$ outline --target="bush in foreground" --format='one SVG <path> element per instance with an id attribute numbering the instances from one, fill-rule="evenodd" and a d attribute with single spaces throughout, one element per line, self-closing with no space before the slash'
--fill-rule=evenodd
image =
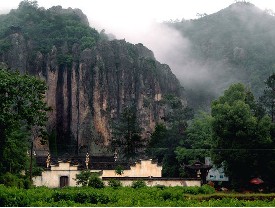
<path id="1" fill-rule="evenodd" d="M 141 188 L 146 187 L 146 183 L 145 182 L 141 180 L 136 180 L 138 181 L 133 181 L 132 185 L 130 186 L 133 188 Z"/>
<path id="2" fill-rule="evenodd" d="M 114 179 L 110 179 L 108 182 L 108 186 L 115 188 L 122 187 L 122 183 L 118 180 Z"/>
<path id="3" fill-rule="evenodd" d="M 104 188 L 104 182 L 99 177 L 97 174 L 92 174 L 89 179 L 88 185 L 89 187 L 98 188 Z"/>
<path id="4" fill-rule="evenodd" d="M 52 189 L 44 187 L 25 189 L 20 189 L 12 187 L 5 187 L 4 185 L 0 185 L 0 206 L 3 207 L 7 206 L 11 207 L 16 206 L 22 206 L 26 207 L 30 206 L 35 207 L 41 206 L 46 207 L 56 206 L 69 207 L 78 206 L 85 207 L 83 206 L 92 207 L 96 206 L 113 207 L 132 207 L 141 206 L 154 207 L 164 206 L 169 207 L 174 206 L 187 207 L 191 206 L 192 207 L 198 206 L 203 207 L 207 207 L 250 206 L 248 207 L 256 206 L 260 207 L 265 206 L 275 206 L 275 194 L 252 194 L 218 193 L 206 194 L 211 190 L 208 186 L 202 187 L 166 187 L 162 189 L 155 187 L 145 187 L 137 189 L 133 189 L 132 187 L 122 187 L 118 189 L 114 189 L 113 187 L 107 187 L 99 189 L 88 187 L 70 187 L 59 189 Z M 188 192 L 188 189 L 193 190 Z M 195 194 L 190 194 L 191 191 Z"/>

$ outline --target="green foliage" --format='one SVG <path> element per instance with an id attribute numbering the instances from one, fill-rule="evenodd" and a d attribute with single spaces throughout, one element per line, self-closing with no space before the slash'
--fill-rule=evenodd
<path id="1" fill-rule="evenodd" d="M 28 161 L 27 154 L 26 154 L 30 144 L 31 140 L 30 136 L 41 137 L 47 120 L 47 116 L 46 114 L 49 109 L 44 101 L 46 87 L 45 82 L 28 75 L 21 75 L 17 72 L 11 72 L 4 69 L 0 69 L 0 173 L 10 172 L 17 173 L 25 169 Z"/>
<path id="2" fill-rule="evenodd" d="M 15 130 L 11 130 L 11 132 L 6 139 L 5 144 L 5 148 L 3 148 L 3 158 L 6 158 L 5 159 L 2 163 L 6 170 L 12 173 L 17 173 L 21 171 L 26 169 L 28 164 L 27 162 L 29 159 L 28 155 L 25 153 L 28 151 L 29 147 L 29 143 L 27 139 L 29 135 L 26 129 L 13 129 Z"/>
<path id="3" fill-rule="evenodd" d="M 264 11 L 260 10 L 250 3 L 245 4 L 241 3 L 237 3 L 211 15 L 207 15 L 201 18 L 192 20 L 186 20 L 175 22 L 171 22 L 166 24 L 177 30 L 186 38 L 191 42 L 190 47 L 184 51 L 189 60 L 194 60 L 200 66 L 207 69 L 207 77 L 211 77 L 208 82 L 208 78 L 202 82 L 202 78 L 196 79 L 201 76 L 195 76 L 194 81 L 188 86 L 184 86 L 187 90 L 188 98 L 192 99 L 189 103 L 197 110 L 201 107 L 210 106 L 211 100 L 216 97 L 233 82 L 241 82 L 251 86 L 253 94 L 257 97 L 262 94 L 264 88 L 263 81 L 270 74 L 274 72 L 275 48 L 274 27 L 272 27 L 275 21 L 273 16 Z M 198 74 L 202 76 L 201 70 Z"/>
<path id="4" fill-rule="evenodd" d="M 133 181 L 131 187 L 136 189 L 137 188 L 142 188 L 147 186 L 145 182 L 146 181 L 140 180 L 136 180 L 138 181 Z"/>
<path id="5" fill-rule="evenodd" d="M 274 152 L 269 150 L 275 145 L 270 136 L 271 128 L 271 119 L 267 116 L 258 116 L 253 109 L 255 103 L 251 97 L 251 93 L 241 84 L 234 84 L 225 91 L 223 96 L 216 100 L 212 104 L 212 114 L 213 120 L 212 124 L 213 134 L 213 146 L 212 159 L 216 164 L 220 164 L 223 162 L 225 168 L 225 172 L 229 177 L 233 185 L 240 187 L 248 184 L 249 179 L 260 175 L 270 181 L 270 177 L 273 172 L 267 172 L 266 168 L 272 166 L 272 162 L 274 157 Z"/>
<path id="6" fill-rule="evenodd" d="M 137 157 L 141 152 L 144 146 L 141 136 L 141 129 L 138 121 L 137 114 L 137 110 L 135 106 L 128 106 L 123 109 L 119 120 L 114 127 L 114 135 L 115 139 L 112 142 L 112 146 L 118 148 L 124 158 L 128 160 L 137 158 Z"/>
<path id="7" fill-rule="evenodd" d="M 165 125 L 163 124 L 157 124 L 155 128 L 155 130 L 151 136 L 151 139 L 148 145 L 147 150 L 147 155 L 148 155 L 154 158 L 157 158 L 159 162 L 162 162 L 163 166 L 162 175 L 165 177 L 177 177 L 179 174 L 179 165 L 176 160 L 174 151 L 179 144 L 179 139 L 183 136 L 178 134 L 177 134 L 175 129 L 167 129 Z"/>
<path id="8" fill-rule="evenodd" d="M 175 152 L 176 148 L 180 145 L 180 141 L 185 139 L 186 135 L 187 121 L 193 117 L 193 113 L 192 109 L 184 106 L 181 99 L 174 95 L 168 94 L 164 96 L 162 103 L 167 106 L 167 112 L 164 116 L 165 124 L 160 123 L 156 125 L 155 130 L 152 134 L 146 151 L 149 157 L 157 158 L 159 162 L 162 162 L 163 166 L 162 175 L 165 177 L 179 177 L 180 173 L 180 163 L 177 161 Z"/>
<path id="9" fill-rule="evenodd" d="M 212 139 L 212 117 L 206 113 L 204 112 L 200 112 L 192 121 L 190 125 L 186 128 L 187 137 L 180 141 L 180 145 L 176 148 L 175 152 L 177 156 L 177 160 L 181 163 L 190 164 L 198 160 L 200 161 L 204 161 L 205 157 L 210 156 L 210 151 L 212 147 L 211 145 Z"/>
<path id="10" fill-rule="evenodd" d="M 93 173 L 89 171 L 91 170 L 84 170 L 80 172 L 82 173 L 76 175 L 76 184 L 78 185 L 82 185 L 83 187 L 88 186 L 94 188 L 104 188 L 104 183 L 99 177 L 97 173 Z"/>
<path id="11" fill-rule="evenodd" d="M 6 52 L 10 49 L 11 46 L 11 42 L 7 39 L 3 39 L 1 40 L 0 41 L 0 54 L 2 54 Z"/>
<path id="12" fill-rule="evenodd" d="M 50 151 L 53 156 L 57 156 L 58 153 L 57 148 L 57 134 L 55 130 L 54 130 L 48 135 L 48 139 L 49 147 Z"/>
<path id="13" fill-rule="evenodd" d="M 88 186 L 91 187 L 98 189 L 103 188 L 104 188 L 104 182 L 99 178 L 98 174 L 92 174 L 89 178 Z"/>
<path id="14" fill-rule="evenodd" d="M 201 194 L 212 194 L 216 192 L 215 188 L 211 187 L 213 186 L 206 185 L 202 185 L 202 186 L 198 188 L 198 193 Z"/>
<path id="15" fill-rule="evenodd" d="M 120 175 L 122 175 L 124 172 L 123 167 L 120 165 L 118 165 L 115 170 L 115 174 Z"/>
<path id="16" fill-rule="evenodd" d="M 196 206 L 201 207 L 216 206 L 214 207 L 245 206 L 253 207 L 256 206 L 275 206 L 274 200 L 275 196 L 274 194 L 257 194 L 215 193 L 212 187 L 202 186 L 204 187 L 166 187 L 165 189 L 161 189 L 154 187 L 145 187 L 141 189 L 134 189 L 130 187 L 124 187 L 117 189 L 107 187 L 103 189 L 95 189 L 87 187 L 76 188 L 53 189 L 42 187 L 25 190 L 24 189 L 8 188 L 0 185 L 0 206 L 3 207 L 9 206 L 10 207 L 18 206 L 31 207 L 41 206 L 46 207 L 54 206 L 71 207 L 93 207 L 97 206 L 118 207 L 135 207 L 139 206 L 144 207 L 179 207 L 192 207 Z"/>
<path id="17" fill-rule="evenodd" d="M 90 178 L 92 176 L 92 172 L 91 174 L 90 170 L 82 170 L 80 174 L 76 174 L 76 178 L 75 181 L 76 179 L 76 184 L 78 185 L 87 186 Z"/>
<path id="18" fill-rule="evenodd" d="M 19 189 L 25 188 L 23 189 L 28 189 L 32 187 L 32 183 L 30 181 L 28 177 L 22 175 L 18 175 L 12 174 L 8 172 L 0 176 L 0 184 L 2 184 L 6 186 L 6 187 L 21 188 Z"/>
<path id="19" fill-rule="evenodd" d="M 32 1 L 24 0 L 19 4 L 18 9 L 12 10 L 9 14 L 0 16 L 0 55 L 10 49 L 10 43 L 6 36 L 18 32 L 23 35 L 25 39 L 29 40 L 32 44 L 31 50 L 34 55 L 39 51 L 43 54 L 48 54 L 55 45 L 57 49 L 58 61 L 59 65 L 66 65 L 71 66 L 72 62 L 72 51 L 71 49 L 74 44 L 78 44 L 81 49 L 89 48 L 95 45 L 99 38 L 99 33 L 88 25 L 86 20 L 81 19 L 86 16 L 79 11 L 67 9 L 67 11 L 60 6 L 53 7 L 49 9 L 41 8 L 38 6 L 37 1 Z"/>
<path id="20" fill-rule="evenodd" d="M 111 179 L 108 181 L 108 185 L 111 187 L 115 188 L 122 187 L 122 184 L 119 180 L 115 179 Z"/>
<path id="21" fill-rule="evenodd" d="M 95 45 L 96 41 L 94 37 L 90 37 L 84 36 L 86 37 L 82 37 L 80 43 L 81 41 L 81 49 L 83 50 L 87 48 L 91 48 Z"/>
<path id="22" fill-rule="evenodd" d="M 11 126 L 17 125 L 20 121 L 24 121 L 29 128 L 33 125 L 43 125 L 46 119 L 46 112 L 48 109 L 45 104 L 43 100 L 45 96 L 45 92 L 47 88 L 44 81 L 39 80 L 35 77 L 27 75 L 21 75 L 17 72 L 11 72 L 4 70 L 0 70 L 0 80 L 1 104 L 0 117 L 1 125 L 13 125 Z"/>
<path id="23" fill-rule="evenodd" d="M 72 55 L 68 55 L 58 54 L 57 59 L 58 64 L 61 66 L 71 66 L 73 61 Z"/>
<path id="24" fill-rule="evenodd" d="M 12 174 L 8 172 L 3 175 L 2 175 L 0 179 L 0 183 L 3 184 L 8 187 L 11 187 L 24 188 L 24 180 L 20 178 L 19 178 L 15 175 Z"/>
<path id="25" fill-rule="evenodd" d="M 265 80 L 266 87 L 264 91 L 262 96 L 261 96 L 259 100 L 260 100 L 261 104 L 265 107 L 265 109 L 270 116 L 273 123 L 275 120 L 275 85 L 275 75 L 274 72 L 271 76 L 270 75 L 266 81 Z"/>
<path id="26" fill-rule="evenodd" d="M 58 191 L 53 194 L 53 198 L 54 202 L 58 202 L 62 201 L 66 202 L 64 204 L 68 201 L 73 204 L 77 203 L 84 204 L 86 203 L 91 205 L 92 204 L 106 204 L 110 201 L 109 197 L 105 194 L 103 193 L 97 192 L 94 190 L 89 189 L 84 191 L 76 191 L 72 189 L 73 190 L 67 190 L 67 192 Z"/>

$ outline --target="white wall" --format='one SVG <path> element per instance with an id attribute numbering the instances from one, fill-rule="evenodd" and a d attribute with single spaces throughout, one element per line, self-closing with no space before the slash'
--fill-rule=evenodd
<path id="1" fill-rule="evenodd" d="M 141 160 L 141 161 L 134 163 L 136 164 L 132 166 L 131 165 L 130 170 L 124 170 L 122 175 L 117 175 L 115 172 L 115 170 L 104 170 L 102 176 L 103 177 L 151 177 L 161 177 L 162 175 L 162 166 L 157 165 L 156 163 L 152 163 L 152 160 Z"/>
<path id="2" fill-rule="evenodd" d="M 188 187 L 192 186 L 196 186 L 200 187 L 201 185 L 201 181 L 199 180 L 193 180 L 175 179 L 168 178 L 166 179 L 164 178 L 160 179 L 152 179 L 154 180 L 147 178 L 148 179 L 144 179 L 146 178 L 142 179 L 146 184 L 148 186 L 155 186 L 159 185 L 168 186 L 188 186 Z M 122 184 L 122 186 L 131 186 L 134 181 L 138 180 L 138 178 L 128 178 L 130 179 L 124 178 L 119 178 L 116 180 L 120 180 Z M 105 177 L 107 178 L 103 178 L 104 183 L 107 187 L 108 184 L 109 178 Z"/>
<path id="3" fill-rule="evenodd" d="M 147 179 L 145 179 L 147 186 L 154 186 L 158 185 L 171 186 L 199 186 L 201 185 L 199 180 L 193 180 L 171 179 L 165 179 L 161 177 L 162 166 L 158 166 L 156 163 L 152 163 L 152 160 L 142 160 L 134 164 L 136 165 L 131 166 L 129 170 L 125 170 L 122 176 L 115 174 L 115 170 L 91 170 L 91 172 L 98 172 L 102 171 L 101 177 L 110 177 L 121 178 L 121 183 L 122 181 L 123 186 L 131 186 L 133 181 L 137 180 L 140 177 L 148 177 Z M 50 170 L 46 170 L 42 172 L 42 176 L 38 176 L 33 178 L 34 186 L 46 186 L 52 188 L 60 187 L 60 176 L 67 176 L 69 180 L 69 186 L 77 186 L 75 181 L 76 175 L 81 172 L 77 166 L 71 166 L 69 162 L 63 163 L 65 162 L 60 162 L 57 166 L 51 165 Z M 153 177 L 158 177 L 161 179 L 157 179 L 151 180 L 149 177 Z M 104 180 L 104 182 L 107 186 L 108 180 Z M 127 179 L 127 177 L 132 177 L 131 179 Z"/>
<path id="4" fill-rule="evenodd" d="M 77 166 L 70 166 L 70 163 L 59 163 L 59 166 L 51 166 L 51 170 L 47 170 L 42 172 L 42 176 L 37 176 L 33 178 L 34 185 L 37 186 L 46 186 L 52 188 L 60 187 L 60 177 L 63 176 L 67 176 L 69 179 L 69 186 L 76 186 L 76 182 L 74 179 L 76 178 L 76 174 L 78 174 L 82 171 L 77 170 Z"/>

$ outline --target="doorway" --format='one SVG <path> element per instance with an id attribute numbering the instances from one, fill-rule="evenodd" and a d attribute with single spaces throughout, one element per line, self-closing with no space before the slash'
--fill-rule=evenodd
<path id="1" fill-rule="evenodd" d="M 61 176 L 60 179 L 60 188 L 64 187 L 69 185 L 69 180 L 68 176 Z"/>

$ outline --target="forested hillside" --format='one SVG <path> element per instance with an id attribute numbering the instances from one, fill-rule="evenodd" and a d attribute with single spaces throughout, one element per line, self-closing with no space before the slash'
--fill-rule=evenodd
<path id="1" fill-rule="evenodd" d="M 201 18 L 193 20 L 187 20 L 165 23 L 176 29 L 182 34 L 182 36 L 190 41 L 190 50 L 187 51 L 189 62 L 183 64 L 183 69 L 190 67 L 189 71 L 193 71 L 194 76 L 189 80 L 189 84 L 183 79 L 191 106 L 195 108 L 209 106 L 212 99 L 218 95 L 233 82 L 242 82 L 251 88 L 256 97 L 262 94 L 264 87 L 264 82 L 275 70 L 275 18 L 273 14 L 267 11 L 262 11 L 252 4 L 247 2 L 238 2 L 218 12 L 210 15 L 202 15 Z M 196 67 L 200 68 L 204 73 L 196 72 Z"/>

